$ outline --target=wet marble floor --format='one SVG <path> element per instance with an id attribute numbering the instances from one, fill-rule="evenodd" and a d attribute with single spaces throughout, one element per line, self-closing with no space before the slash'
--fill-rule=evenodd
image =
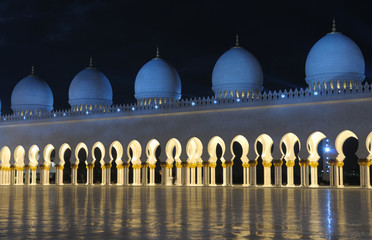
<path id="1" fill-rule="evenodd" d="M 239 239 L 243 238 L 256 239 L 372 239 L 372 190 L 354 188 L 334 189 L 267 188 L 219 187 L 127 187 L 105 186 L 59 186 L 51 185 L 49 186 L 0 186 L 0 239 L 16 238 L 21 239 L 176 239 Z"/>

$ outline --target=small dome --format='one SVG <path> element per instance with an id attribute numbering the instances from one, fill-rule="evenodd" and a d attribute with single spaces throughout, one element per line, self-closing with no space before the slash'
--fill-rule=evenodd
<path id="1" fill-rule="evenodd" d="M 109 106 L 112 104 L 113 94 L 112 88 L 110 83 L 107 77 L 100 71 L 95 68 L 91 65 L 78 73 L 73 79 L 70 85 L 69 90 L 69 103 L 71 106 L 86 105 Z"/>
<path id="2" fill-rule="evenodd" d="M 32 73 L 32 74 L 24 78 L 19 82 L 17 84 L 13 90 L 11 97 L 11 108 L 13 112 L 20 111 L 42 111 L 49 112 L 53 110 L 53 95 L 51 90 L 47 83 Z"/>
<path id="3" fill-rule="evenodd" d="M 354 41 L 342 34 L 337 32 L 331 32 L 319 40 L 311 49 L 307 57 L 305 69 L 306 75 L 306 81 L 309 86 L 320 83 L 338 80 L 342 82 L 345 81 L 362 82 L 365 77 L 365 62 L 361 51 Z"/>
<path id="4" fill-rule="evenodd" d="M 263 87 L 263 73 L 260 65 L 256 58 L 249 52 L 242 48 L 238 46 L 232 48 L 226 52 L 219 58 L 214 67 L 212 75 L 212 89 L 215 94 L 222 93 L 226 91 L 229 92 L 254 90 L 256 92 L 261 91 Z"/>
<path id="5" fill-rule="evenodd" d="M 172 100 L 179 100 L 181 97 L 181 83 L 180 78 L 175 68 L 170 65 L 162 59 L 157 57 L 148 62 L 141 68 L 136 77 L 135 84 L 135 97 L 137 100 L 153 98 L 164 98 Z"/>

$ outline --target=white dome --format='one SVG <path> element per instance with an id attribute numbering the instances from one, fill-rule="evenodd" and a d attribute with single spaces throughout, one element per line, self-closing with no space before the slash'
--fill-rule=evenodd
<path id="1" fill-rule="evenodd" d="M 159 58 L 154 58 L 143 66 L 138 73 L 136 77 L 135 84 L 135 98 L 138 100 L 152 98 L 164 98 L 173 100 L 177 100 L 181 98 L 181 83 L 180 78 L 177 72 L 174 67 L 173 67 L 163 60 Z"/>
<path id="2" fill-rule="evenodd" d="M 19 111 L 47 111 L 49 112 L 53 110 L 53 95 L 51 90 L 47 83 L 42 80 L 38 77 L 32 74 L 22 79 L 20 82 L 19 81 L 13 90 L 11 98 L 11 108 L 14 112 Z"/>
<path id="3" fill-rule="evenodd" d="M 310 87 L 314 84 L 332 81 L 351 81 L 362 82 L 365 77 L 365 62 L 361 51 L 354 41 L 342 34 L 337 32 L 331 32 L 319 40 L 312 48 L 307 56 L 305 69 L 306 75 L 306 81 Z"/>
<path id="4" fill-rule="evenodd" d="M 256 58 L 250 53 L 244 49 L 238 46 L 232 48 L 226 52 L 219 58 L 214 67 L 212 75 L 212 90 L 217 94 L 225 91 L 229 92 L 238 90 L 239 92 L 244 91 L 253 90 L 256 92 L 261 91 L 263 87 L 263 73 L 260 65 Z"/>
<path id="5" fill-rule="evenodd" d="M 73 79 L 70 85 L 69 90 L 69 103 L 71 106 L 86 105 L 97 105 L 108 106 L 112 104 L 113 94 L 111 85 L 107 77 L 100 71 L 91 66 L 79 72 Z"/>

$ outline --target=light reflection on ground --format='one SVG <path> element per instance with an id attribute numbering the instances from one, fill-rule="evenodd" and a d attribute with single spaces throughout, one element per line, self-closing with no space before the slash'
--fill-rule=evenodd
<path id="1" fill-rule="evenodd" d="M 83 238 L 87 239 L 98 238 L 164 239 L 207 238 L 249 238 L 256 237 L 282 239 L 356 239 L 372 237 L 372 191 L 354 188 L 344 189 L 259 188 L 225 187 L 142 187 L 63 186 L 0 186 L 0 238 L 27 238 L 70 239 Z"/>

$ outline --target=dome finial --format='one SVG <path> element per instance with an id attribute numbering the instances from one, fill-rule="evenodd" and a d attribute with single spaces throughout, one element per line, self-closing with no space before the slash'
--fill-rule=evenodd
<path id="1" fill-rule="evenodd" d="M 35 75 L 35 71 L 34 66 L 33 64 L 31 70 L 31 75 Z"/>
<path id="2" fill-rule="evenodd" d="M 89 68 L 93 68 L 93 60 L 92 56 L 90 56 L 89 63 Z"/>
<path id="3" fill-rule="evenodd" d="M 239 36 L 237 32 L 236 34 L 236 38 L 235 41 L 236 39 L 235 43 L 235 47 L 240 47 L 239 44 Z"/>
<path id="4" fill-rule="evenodd" d="M 158 45 L 156 48 L 156 58 L 160 58 L 159 47 Z"/>
<path id="5" fill-rule="evenodd" d="M 336 24 L 335 17 L 333 17 L 332 28 L 332 33 L 335 33 L 336 31 Z"/>

